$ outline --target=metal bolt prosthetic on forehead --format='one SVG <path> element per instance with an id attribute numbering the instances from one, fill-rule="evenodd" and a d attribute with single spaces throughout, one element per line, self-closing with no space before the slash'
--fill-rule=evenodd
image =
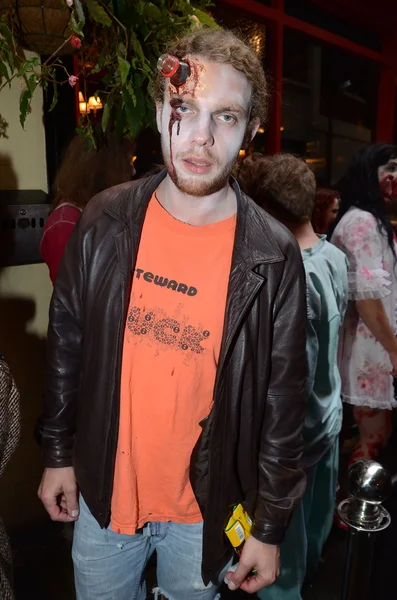
<path id="1" fill-rule="evenodd" d="M 158 59 L 157 68 L 160 73 L 165 77 L 170 79 L 170 83 L 177 88 L 184 85 L 191 74 L 191 68 L 189 62 L 181 60 L 172 55 L 164 54 Z"/>

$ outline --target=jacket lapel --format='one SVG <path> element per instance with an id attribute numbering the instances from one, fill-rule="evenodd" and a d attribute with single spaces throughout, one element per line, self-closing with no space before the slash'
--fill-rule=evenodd
<path id="1" fill-rule="evenodd" d="M 122 226 L 122 230 L 114 236 L 114 241 L 116 246 L 119 262 L 120 269 L 123 281 L 127 282 L 131 276 L 136 260 L 141 235 L 147 208 L 152 195 L 157 188 L 159 184 L 166 175 L 165 171 L 155 176 L 131 182 L 130 186 L 126 189 L 125 193 L 120 195 L 118 199 L 105 207 L 104 211 L 112 217 L 119 221 Z"/>
<path id="2" fill-rule="evenodd" d="M 245 317 L 253 300 L 266 281 L 264 277 L 255 271 L 255 267 L 261 264 L 283 262 L 285 258 L 274 237 L 263 213 L 252 201 L 242 194 L 237 182 L 233 180 L 232 186 L 236 194 L 237 202 L 237 219 L 235 239 L 226 305 L 223 333 L 215 385 L 214 398 L 218 387 L 224 364 L 234 337 Z"/>

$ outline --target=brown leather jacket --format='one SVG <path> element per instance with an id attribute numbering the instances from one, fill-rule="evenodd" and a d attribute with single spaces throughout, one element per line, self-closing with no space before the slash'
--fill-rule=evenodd
<path id="1" fill-rule="evenodd" d="M 304 388 L 306 371 L 305 343 L 306 337 L 306 305 L 304 272 L 299 248 L 289 232 L 246 197 L 233 182 L 238 202 L 237 223 L 227 299 L 224 330 L 215 384 L 212 410 L 202 424 L 202 434 L 192 454 L 191 481 L 204 518 L 203 563 L 203 581 L 215 580 L 232 551 L 223 531 L 231 506 L 242 501 L 254 519 L 253 535 L 263 542 L 279 544 L 282 540 L 292 512 L 304 492 L 306 475 L 296 466 L 302 450 L 301 435 L 305 406 Z M 146 209 L 152 194 L 164 177 L 164 173 L 104 191 L 89 203 L 68 244 L 56 282 L 51 304 L 48 337 L 45 409 L 37 429 L 47 468 L 74 465 L 77 480 L 84 498 L 92 513 L 102 527 L 109 523 L 115 457 L 118 433 L 121 361 L 123 337 L 135 262 Z"/>

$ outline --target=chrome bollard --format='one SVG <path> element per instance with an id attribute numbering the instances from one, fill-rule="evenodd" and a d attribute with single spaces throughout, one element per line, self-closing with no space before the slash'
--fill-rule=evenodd
<path id="1" fill-rule="evenodd" d="M 351 497 L 341 502 L 338 507 L 338 512 L 341 520 L 349 526 L 341 600 L 368 600 L 375 539 L 377 533 L 387 528 L 392 520 L 388 512 L 381 504 L 391 492 L 391 480 L 386 470 L 377 462 L 370 460 L 356 462 L 349 470 L 348 479 L 348 486 Z"/>

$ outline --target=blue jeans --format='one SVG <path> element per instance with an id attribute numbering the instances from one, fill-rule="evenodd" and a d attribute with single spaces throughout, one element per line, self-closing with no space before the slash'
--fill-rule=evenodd
<path id="1" fill-rule="evenodd" d="M 306 575 L 312 575 L 317 569 L 324 545 L 331 530 L 334 512 L 338 473 L 339 449 L 338 437 L 335 442 L 319 462 L 306 470 L 307 480 L 307 487 L 303 498 L 293 515 L 284 540 L 280 547 L 281 572 L 275 583 L 259 591 L 258 595 L 261 600 L 302 600 L 301 591 Z"/>
<path id="2" fill-rule="evenodd" d="M 186 524 L 153 522 L 146 525 L 134 535 L 118 534 L 109 528 L 101 529 L 91 513 L 80 495 L 80 514 L 75 526 L 72 555 L 73 559 L 77 600 L 146 600 L 146 587 L 144 573 L 148 560 L 156 549 L 157 555 L 157 575 L 158 581 L 157 598 L 161 593 L 169 600 L 214 600 L 217 596 L 217 587 L 211 583 L 205 587 L 201 574 L 202 550 L 202 523 Z M 220 582 L 228 570 L 226 566 L 222 574 Z"/>

